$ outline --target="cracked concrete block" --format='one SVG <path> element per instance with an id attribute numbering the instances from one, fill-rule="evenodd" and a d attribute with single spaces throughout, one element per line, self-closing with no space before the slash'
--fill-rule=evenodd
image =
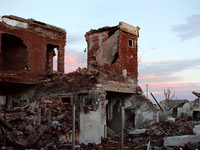
<path id="1" fill-rule="evenodd" d="M 148 130 L 146 129 L 136 129 L 136 130 L 129 132 L 129 134 L 131 137 L 135 137 L 144 136 L 148 134 Z"/>
<path id="2" fill-rule="evenodd" d="M 193 129 L 193 134 L 200 136 L 200 125 L 196 125 Z"/>
<path id="3" fill-rule="evenodd" d="M 168 137 L 163 139 L 164 141 L 164 145 L 167 146 L 183 146 L 189 142 L 200 142 L 200 136 L 192 135 L 185 135 L 181 136 L 176 136 Z"/>

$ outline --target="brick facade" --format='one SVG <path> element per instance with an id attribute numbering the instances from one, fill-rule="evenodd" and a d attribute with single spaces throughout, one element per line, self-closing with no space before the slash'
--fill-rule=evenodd
<path id="1" fill-rule="evenodd" d="M 66 41 L 66 34 L 65 30 L 43 23 L 30 19 L 27 20 L 13 16 L 2 16 L 0 23 L 0 50 L 1 54 L 0 61 L 0 70 L 3 72 L 15 72 L 24 74 L 25 73 L 33 75 L 44 75 L 52 72 L 53 66 L 46 62 L 53 62 L 53 57 L 47 57 L 48 53 L 47 47 L 48 43 L 58 49 L 58 57 L 57 72 L 64 72 L 64 48 Z M 9 45 L 13 45 L 17 44 L 18 48 L 19 49 L 13 48 Z M 10 57 L 20 58 L 13 61 L 9 61 L 13 59 Z M 24 52 L 21 52 L 22 46 L 24 43 Z M 23 44 L 15 43 L 13 42 L 17 40 Z M 12 36 L 13 41 L 9 41 L 8 39 L 11 39 Z M 49 64 L 50 68 L 48 70 L 47 67 Z M 21 67 L 20 64 L 25 64 Z M 46 60 L 50 58 L 52 60 Z M 11 65 L 13 67 L 7 67 Z M 26 60 L 27 62 L 22 63 Z M 2 50 L 2 46 L 4 46 L 3 48 Z"/>
<path id="2" fill-rule="evenodd" d="M 138 71 L 137 52 L 138 47 L 137 44 L 137 40 L 139 36 L 138 32 L 139 28 L 140 27 L 134 27 L 129 25 L 122 22 L 118 26 L 112 27 L 107 27 L 101 28 L 97 30 L 92 30 L 86 33 L 85 37 L 88 45 L 88 69 L 91 70 L 95 69 L 99 69 L 102 71 L 106 71 L 108 75 L 107 76 L 107 80 L 111 79 L 115 81 L 124 82 L 128 83 L 126 82 L 137 84 Z M 133 42 L 131 46 L 129 46 L 129 39 Z M 131 79 L 132 81 L 128 80 L 127 78 Z"/>

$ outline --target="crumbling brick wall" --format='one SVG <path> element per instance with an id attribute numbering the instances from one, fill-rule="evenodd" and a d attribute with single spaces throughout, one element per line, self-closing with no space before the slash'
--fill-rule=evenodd
<path id="1" fill-rule="evenodd" d="M 3 16 L 0 20 L 0 45 L 1 45 L 0 49 L 1 55 L 0 60 L 0 67 L 1 71 L 10 71 L 24 72 L 37 75 L 44 75 L 48 73 L 52 72 L 52 67 L 49 69 L 47 69 L 47 49 L 48 49 L 47 45 L 49 44 L 57 48 L 58 52 L 58 63 L 57 72 L 64 72 L 64 48 L 65 44 L 66 34 L 65 30 L 36 21 L 32 19 L 27 20 L 20 18 L 12 16 Z M 10 56 L 14 56 L 10 54 L 13 53 L 17 55 L 20 50 L 18 50 L 15 53 L 13 49 L 9 54 L 5 52 L 7 50 L 2 50 L 2 45 L 6 45 L 1 42 L 8 42 L 7 45 L 11 45 L 13 42 L 9 44 L 8 38 L 5 38 L 5 35 L 9 37 L 13 36 L 20 41 L 25 45 L 26 49 L 27 56 L 21 55 L 22 59 L 15 59 L 14 65 L 12 61 L 4 61 Z M 23 65 L 22 67 L 17 67 L 21 65 L 19 65 L 24 59 L 27 60 L 27 66 Z M 11 68 L 5 67 L 5 63 L 7 67 L 8 66 L 17 66 L 16 68 L 12 67 Z M 11 47 L 7 46 L 4 46 L 8 49 Z M 54 59 L 52 57 L 48 59 Z"/>
<path id="2" fill-rule="evenodd" d="M 121 22 L 118 26 L 112 27 L 107 27 L 101 28 L 97 30 L 92 30 L 86 33 L 85 37 L 88 45 L 88 69 L 91 70 L 95 69 L 99 69 L 103 72 L 105 72 L 107 77 L 104 77 L 105 80 L 119 81 L 120 82 L 127 83 L 127 81 L 132 84 L 137 84 L 138 71 L 137 52 L 137 39 L 139 35 L 138 33 L 139 27 L 136 28 L 125 23 Z M 130 41 L 132 42 L 130 46 Z"/>
<path id="3" fill-rule="evenodd" d="M 131 34 L 123 31 L 124 30 L 121 30 L 121 34 L 119 36 L 119 43 L 118 48 L 119 46 L 119 59 L 118 64 L 114 64 L 113 69 L 117 67 L 119 71 L 120 70 L 126 69 L 127 71 L 127 76 L 128 76 L 133 79 L 137 79 L 138 75 L 138 69 L 137 52 L 137 47 L 138 49 L 137 42 L 137 36 Z M 134 43 L 133 47 L 128 46 L 129 44 L 129 40 L 133 40 Z"/>

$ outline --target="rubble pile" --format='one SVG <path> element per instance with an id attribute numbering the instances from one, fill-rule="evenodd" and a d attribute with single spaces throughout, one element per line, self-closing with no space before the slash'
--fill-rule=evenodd
<path id="1" fill-rule="evenodd" d="M 39 149 L 43 150 L 50 149 L 72 149 L 72 143 L 67 139 L 67 135 L 71 133 L 72 129 L 72 108 L 71 104 L 67 103 L 63 103 L 60 97 L 56 96 L 50 96 L 48 97 L 40 97 L 38 98 L 28 106 L 16 107 L 12 109 L 4 109 L 0 116 L 1 137 L 0 135 L 1 147 L 6 145 L 4 144 L 6 138 L 7 148 L 10 149 Z M 165 144 L 165 139 L 171 137 L 177 137 L 177 136 L 189 138 L 195 134 L 193 129 L 197 130 L 197 134 L 200 127 L 200 122 L 191 117 L 184 115 L 182 115 L 178 118 L 167 121 L 157 122 L 143 122 L 143 128 L 140 129 L 130 128 L 128 121 L 126 124 L 128 125 L 124 128 L 124 137 L 123 148 L 126 149 L 144 150 L 149 149 L 169 150 L 174 149 L 200 149 L 200 141 L 196 142 L 192 141 L 186 143 L 181 146 L 170 146 Z M 76 149 L 80 150 L 91 149 L 102 150 L 109 149 L 121 149 L 121 133 L 115 134 L 108 130 L 108 137 L 102 139 L 100 144 L 90 143 L 87 144 L 75 142 Z M 76 107 L 76 131 L 79 131 L 78 125 L 79 119 L 79 109 L 80 108 Z M 5 130 L 7 131 L 5 135 Z"/>
<path id="2" fill-rule="evenodd" d="M 193 129 L 196 125 L 200 125 L 200 122 L 186 116 L 182 115 L 181 118 L 176 119 L 175 122 L 169 121 L 164 121 L 160 123 L 156 123 L 150 124 L 152 123 L 146 122 L 144 124 L 144 128 L 142 129 L 136 129 L 132 131 L 128 131 L 127 129 L 123 129 L 125 134 L 123 147 L 124 149 L 145 150 L 149 148 L 157 150 L 157 149 L 162 150 L 167 150 L 178 149 L 176 150 L 182 149 L 186 150 L 191 149 L 200 149 L 200 142 L 189 142 L 183 146 L 172 146 L 174 147 L 166 146 L 164 144 L 163 139 L 167 137 L 179 136 L 188 135 L 193 135 Z M 94 148 L 102 150 L 107 149 L 121 149 L 121 134 L 106 138 L 102 138 L 102 142 L 101 144 L 97 144 L 91 143 L 87 145 L 83 144 L 80 144 L 80 148 L 83 149 L 90 149 Z"/>
<path id="3" fill-rule="evenodd" d="M 2 118 L 6 120 L 6 129 L 9 124 L 13 128 L 6 132 L 8 138 L 7 145 L 20 149 L 31 148 L 35 148 L 54 149 L 54 148 L 58 149 L 62 148 L 67 149 L 70 145 L 59 140 L 62 135 L 66 135 L 68 133 L 72 130 L 72 108 L 71 104 L 63 103 L 60 98 L 55 96 L 49 97 L 43 97 L 37 98 L 34 102 L 30 104 L 30 106 L 17 107 L 11 110 L 5 110 L 4 113 L 1 113 Z M 77 121 L 78 119 L 76 115 L 76 130 L 78 130 L 77 125 Z M 75 110 L 78 115 L 78 109 L 76 106 Z"/>

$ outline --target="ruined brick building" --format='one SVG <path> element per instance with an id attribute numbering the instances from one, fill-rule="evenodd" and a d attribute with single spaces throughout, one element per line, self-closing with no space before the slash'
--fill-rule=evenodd
<path id="1" fill-rule="evenodd" d="M 121 129 L 121 106 L 123 106 L 125 120 L 123 124 L 129 126 L 136 128 L 140 127 L 147 120 L 155 120 L 155 113 L 153 105 L 142 93 L 137 81 L 138 75 L 138 70 L 137 51 L 138 47 L 137 42 L 139 35 L 139 27 L 135 27 L 122 22 L 118 25 L 113 27 L 105 27 L 95 30 L 91 30 L 85 34 L 85 36 L 88 46 L 87 50 L 88 54 L 87 68 L 79 68 L 75 71 L 68 74 L 64 74 L 64 50 L 66 39 L 66 30 L 56 27 L 31 19 L 27 20 L 12 16 L 4 16 L 0 18 L 0 94 L 5 104 L 1 107 L 11 108 L 22 105 L 30 105 L 37 97 L 52 96 L 58 96 L 63 102 L 72 103 L 71 96 L 79 109 L 76 120 L 76 140 L 86 143 L 93 142 L 100 143 L 102 137 L 106 137 L 109 129 L 113 130 L 115 133 L 119 133 Z M 53 59 L 56 50 L 58 54 L 57 66 L 57 72 L 53 72 Z M 68 133 L 62 138 L 70 140 Z M 130 124 L 126 124 L 129 119 Z"/>

